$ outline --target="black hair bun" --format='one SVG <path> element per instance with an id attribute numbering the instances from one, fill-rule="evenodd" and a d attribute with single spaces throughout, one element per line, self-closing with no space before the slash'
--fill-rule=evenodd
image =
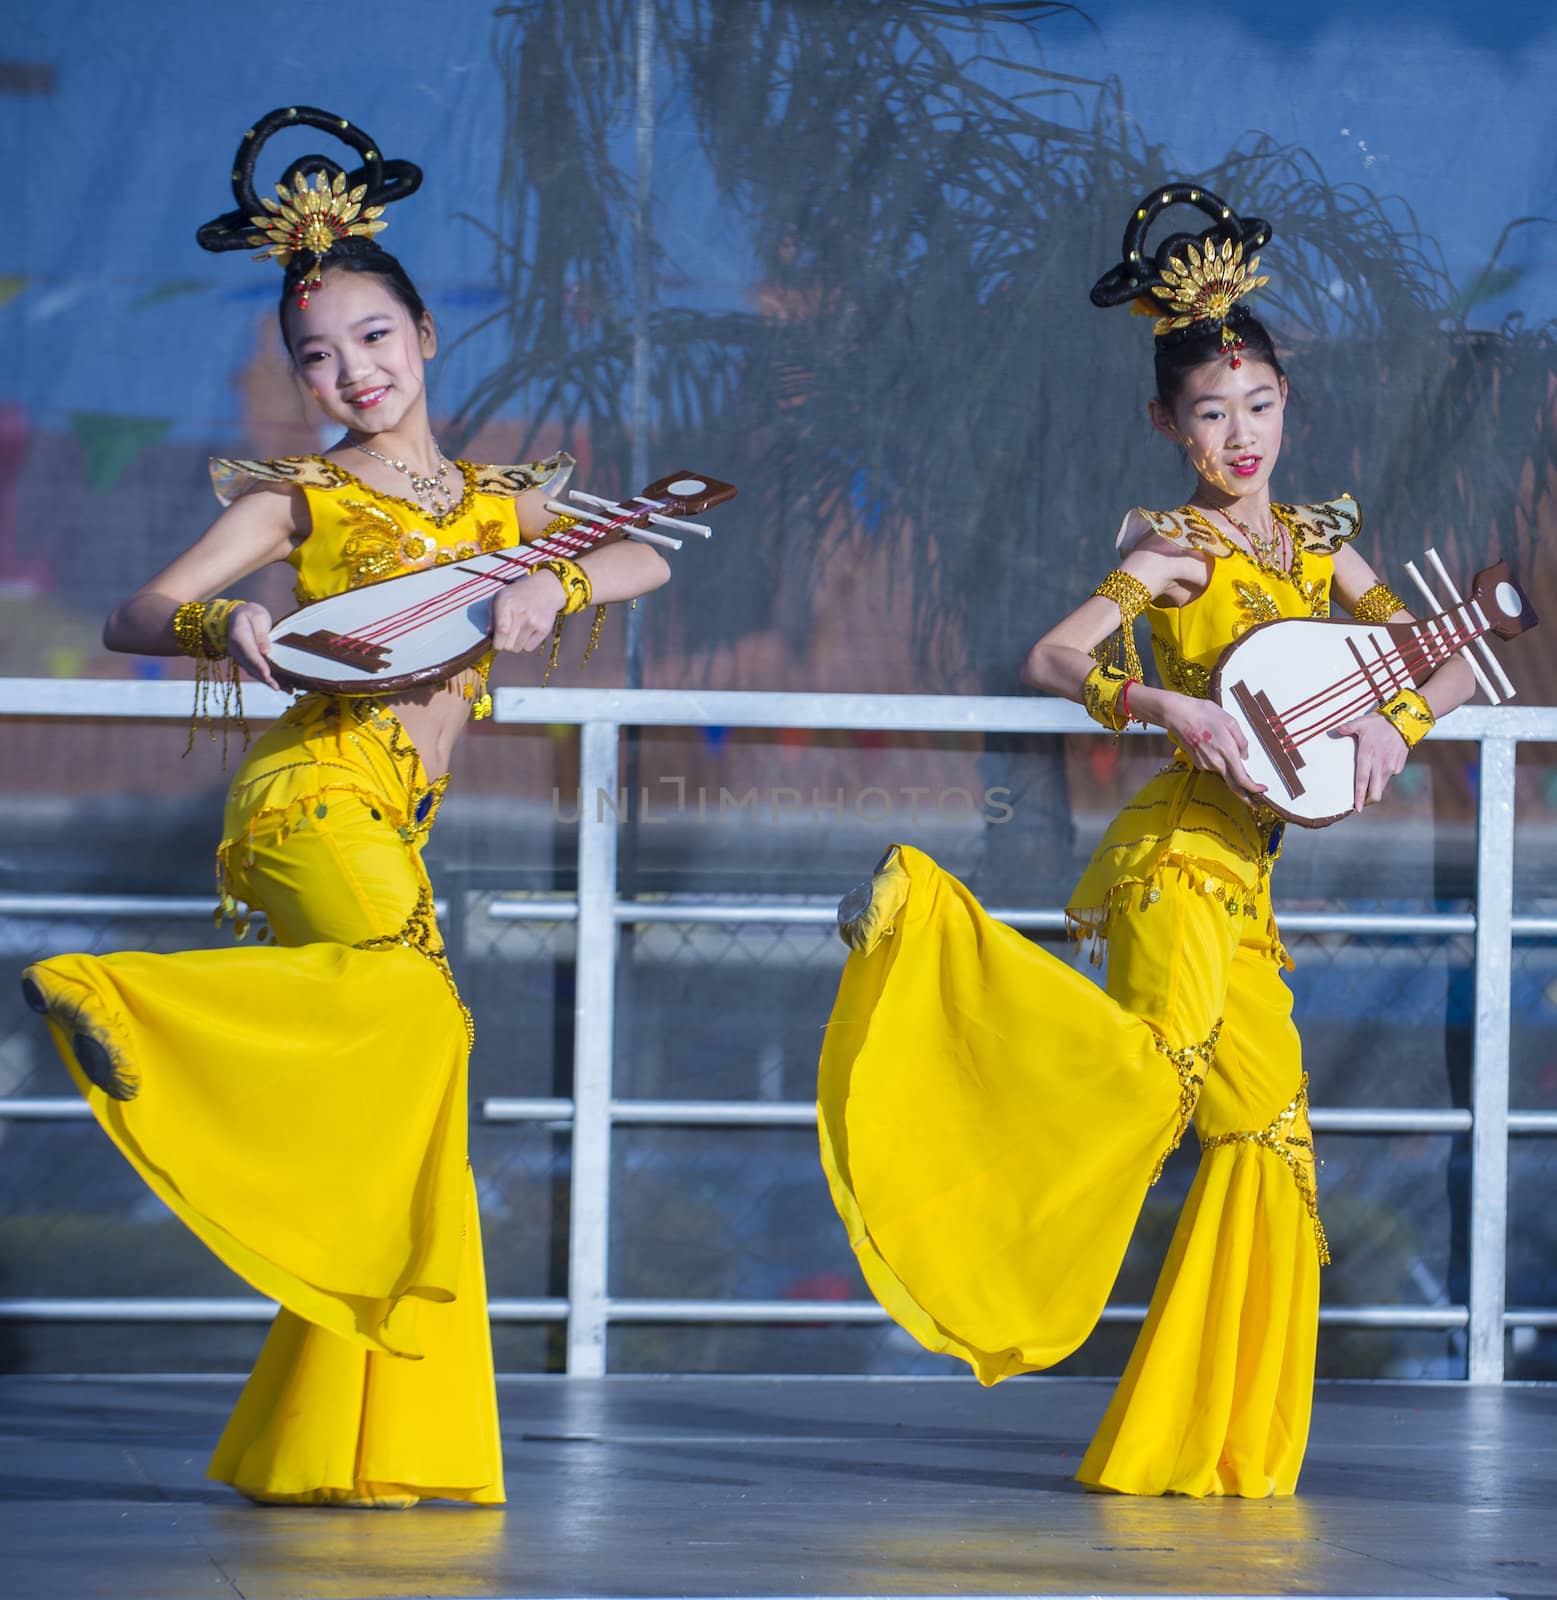
<path id="1" fill-rule="evenodd" d="M 1167 271 L 1175 261 L 1183 263 L 1190 245 L 1198 246 L 1203 254 L 1210 247 L 1220 248 L 1225 242 L 1242 247 L 1245 257 L 1265 246 L 1273 234 L 1269 223 L 1257 217 L 1240 218 L 1219 198 L 1201 186 L 1182 183 L 1166 184 L 1139 200 L 1125 229 L 1121 262 L 1099 278 L 1090 291 L 1091 303 L 1103 308 L 1129 303 L 1168 283 Z M 1165 236 L 1151 257 L 1143 249 L 1149 227 L 1164 210 L 1178 204 L 1189 204 L 1213 219 L 1213 226 L 1197 235 L 1180 232 Z"/>
<path id="2" fill-rule="evenodd" d="M 231 182 L 237 208 L 207 222 L 197 230 L 197 241 L 203 249 L 219 252 L 254 248 L 255 218 L 262 213 L 262 203 L 254 188 L 254 169 L 261 149 L 276 132 L 293 126 L 309 126 L 330 134 L 354 150 L 363 164 L 348 174 L 338 162 L 319 154 L 308 154 L 293 162 L 281 177 L 281 187 L 291 191 L 299 174 L 309 183 L 321 172 L 330 184 L 343 177 L 346 190 L 365 189 L 361 207 L 380 207 L 411 195 L 421 184 L 422 170 L 407 160 L 385 160 L 370 135 L 341 116 L 315 107 L 297 106 L 272 110 L 245 133 L 235 156 Z"/>

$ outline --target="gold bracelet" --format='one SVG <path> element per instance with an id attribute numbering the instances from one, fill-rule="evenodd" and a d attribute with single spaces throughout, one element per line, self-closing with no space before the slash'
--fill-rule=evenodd
<path id="1" fill-rule="evenodd" d="M 197 659 L 215 660 L 227 655 L 227 634 L 231 615 L 242 602 L 229 599 L 217 599 L 207 602 L 193 601 L 180 605 L 174 613 L 173 624 L 175 639 L 183 653 Z"/>
<path id="2" fill-rule="evenodd" d="M 1354 620 L 1369 624 L 1386 622 L 1399 611 L 1406 609 L 1403 600 L 1383 583 L 1376 583 L 1363 593 L 1351 609 Z"/>
<path id="3" fill-rule="evenodd" d="M 249 734 L 243 708 L 238 666 L 228 654 L 228 628 L 232 614 L 242 602 L 229 599 L 218 599 L 207 602 L 193 601 L 180 605 L 173 614 L 173 634 L 181 651 L 195 660 L 195 701 L 184 755 L 191 751 L 199 724 L 205 724 L 214 743 L 216 736 L 214 718 L 222 722 L 223 768 L 227 759 L 229 718 L 236 717 L 246 748 Z"/>
<path id="4" fill-rule="evenodd" d="M 1128 722 L 1128 717 L 1122 714 L 1118 703 L 1130 684 L 1140 681 L 1113 667 L 1100 662 L 1090 670 L 1082 684 L 1083 704 L 1088 714 L 1104 727 L 1116 733 L 1123 731 Z"/>
<path id="5" fill-rule="evenodd" d="M 191 601 L 178 606 L 173 617 L 173 628 L 176 641 L 183 654 L 197 659 L 206 657 L 203 626 L 207 606 L 205 602 Z"/>
<path id="6" fill-rule="evenodd" d="M 1414 748 L 1433 726 L 1435 718 L 1425 698 L 1416 690 L 1407 688 L 1401 690 L 1376 708 L 1378 714 L 1387 719 L 1405 741 L 1409 748 Z"/>
<path id="7" fill-rule="evenodd" d="M 590 603 L 592 589 L 588 576 L 576 562 L 564 557 L 552 557 L 537 563 L 535 570 L 548 570 L 558 578 L 563 587 L 565 599 L 559 615 L 566 616 L 578 612 Z"/>

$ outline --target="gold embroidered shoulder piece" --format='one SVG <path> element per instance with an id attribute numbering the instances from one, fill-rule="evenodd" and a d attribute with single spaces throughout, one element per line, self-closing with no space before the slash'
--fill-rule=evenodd
<path id="1" fill-rule="evenodd" d="M 219 501 L 226 507 L 256 485 L 276 485 L 306 488 L 332 488 L 338 485 L 340 478 L 320 456 L 266 459 L 211 458 L 209 464 L 212 486 Z"/>
<path id="2" fill-rule="evenodd" d="M 1125 555 L 1151 533 L 1183 547 L 1220 558 L 1233 554 L 1234 546 L 1209 520 L 1199 516 L 1189 507 L 1165 512 L 1136 507 L 1126 514 L 1116 538 L 1116 548 Z"/>
<path id="3" fill-rule="evenodd" d="M 1171 511 L 1155 511 L 1137 506 L 1125 516 L 1116 539 L 1116 548 L 1124 555 L 1151 533 L 1181 546 L 1220 558 L 1232 554 L 1235 547 L 1215 525 L 1190 505 Z M 1307 553 L 1333 555 L 1340 546 L 1356 538 L 1361 526 L 1361 511 L 1356 501 L 1347 494 L 1328 502 L 1273 507 L 1286 522 L 1299 548 Z"/>
<path id="4" fill-rule="evenodd" d="M 575 463 L 574 458 L 566 452 L 560 452 L 537 462 L 513 465 L 474 465 L 473 487 L 477 493 L 514 497 L 536 486 L 544 487 L 548 494 L 555 496 L 565 489 Z"/>
<path id="5" fill-rule="evenodd" d="M 210 465 L 212 484 L 219 502 L 228 506 L 254 486 L 264 484 L 329 490 L 349 486 L 371 488 L 321 455 L 268 459 L 211 458 Z M 564 491 L 575 463 L 567 452 L 559 452 L 538 462 L 513 465 L 483 465 L 460 462 L 455 464 L 468 471 L 467 484 L 475 493 L 511 497 L 541 485 L 550 496 Z"/>
<path id="6" fill-rule="evenodd" d="M 1349 495 L 1343 495 L 1329 502 L 1298 505 L 1278 505 L 1273 508 L 1282 515 L 1298 547 L 1308 554 L 1334 555 L 1341 546 L 1355 539 L 1360 531 L 1362 518 L 1359 504 Z"/>

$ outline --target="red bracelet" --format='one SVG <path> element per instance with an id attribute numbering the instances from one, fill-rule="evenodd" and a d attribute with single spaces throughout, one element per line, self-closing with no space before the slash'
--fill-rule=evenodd
<path id="1" fill-rule="evenodd" d="M 1141 680 L 1131 678 L 1126 681 L 1120 695 L 1120 704 L 1125 726 L 1128 726 L 1131 720 L 1142 720 L 1140 719 L 1132 719 L 1128 707 L 1128 696 L 1130 688 L 1140 684 Z M 1144 720 L 1141 725 L 1145 726 Z"/>

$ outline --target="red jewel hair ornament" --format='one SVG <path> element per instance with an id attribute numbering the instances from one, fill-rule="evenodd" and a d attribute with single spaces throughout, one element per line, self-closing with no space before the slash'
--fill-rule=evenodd
<path id="1" fill-rule="evenodd" d="M 337 244 L 349 237 L 371 238 L 386 226 L 381 216 L 386 205 L 414 193 L 421 183 L 421 169 L 404 160 L 384 160 L 371 137 L 344 118 L 315 107 L 299 106 L 272 110 L 244 134 L 234 161 L 231 184 L 237 207 L 197 229 L 197 243 L 214 252 L 260 247 L 255 260 L 274 259 L 293 276 L 300 309 L 308 307 L 310 294 L 319 286 L 326 257 Z M 294 126 L 307 126 L 329 133 L 356 152 L 363 164 L 350 174 L 328 157 L 311 153 L 291 163 L 276 186 L 276 199 L 256 195 L 253 173 L 261 147 L 278 131 Z"/>
<path id="2" fill-rule="evenodd" d="M 1270 280 L 1258 274 L 1259 258 L 1254 253 L 1271 239 L 1270 225 L 1257 217 L 1240 218 L 1214 194 L 1196 185 L 1175 182 L 1152 192 L 1138 203 L 1125 230 L 1122 261 L 1099 279 L 1090 292 L 1093 303 L 1103 308 L 1130 302 L 1133 314 L 1155 316 L 1154 335 L 1165 344 L 1172 344 L 1210 326 L 1220 328 L 1221 348 L 1235 370 L 1241 366 L 1245 343 L 1236 330 L 1237 321 L 1247 314 L 1237 302 Z M 1145 252 L 1146 232 L 1163 210 L 1176 204 L 1189 204 L 1213 219 L 1213 226 L 1197 236 L 1177 232 L 1164 239 L 1150 257 Z"/>

